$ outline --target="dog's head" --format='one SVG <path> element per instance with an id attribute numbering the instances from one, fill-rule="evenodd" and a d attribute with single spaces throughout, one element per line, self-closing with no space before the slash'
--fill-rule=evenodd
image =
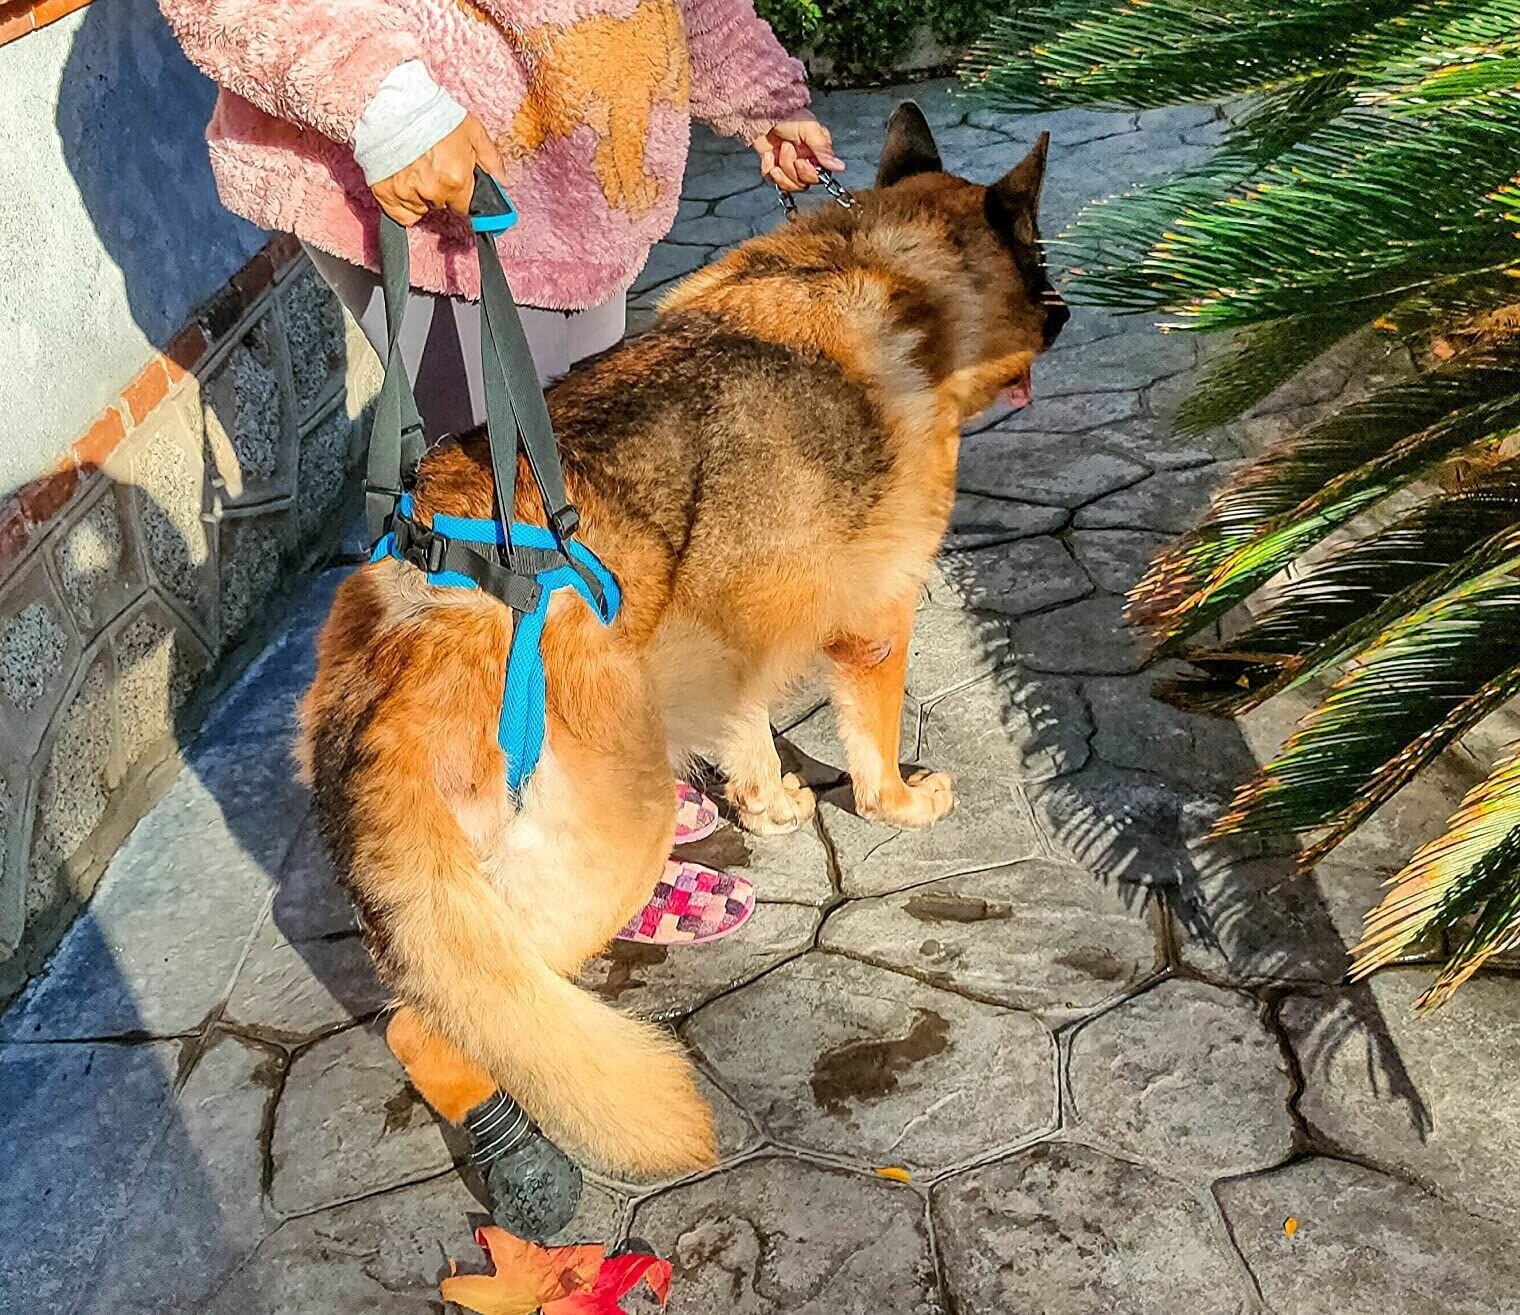
<path id="1" fill-rule="evenodd" d="M 955 372 L 967 415 L 989 406 L 999 395 L 1016 409 L 1032 400 L 1031 364 L 1035 356 L 1052 345 L 1071 313 L 1049 282 L 1038 225 L 1038 205 L 1046 169 L 1050 135 L 1043 134 L 1031 152 L 991 186 L 980 186 L 946 173 L 930 127 L 918 105 L 905 101 L 890 118 L 875 185 L 884 195 L 943 214 L 976 301 L 958 321 L 963 333 L 974 340 L 961 344 L 970 357 Z"/>

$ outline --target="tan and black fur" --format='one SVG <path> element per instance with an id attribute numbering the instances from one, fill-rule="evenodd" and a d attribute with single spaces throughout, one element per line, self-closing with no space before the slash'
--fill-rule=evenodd
<path id="1" fill-rule="evenodd" d="M 897 827 L 927 827 L 953 808 L 952 781 L 937 771 L 900 778 L 898 728 L 914 604 L 952 512 L 960 424 L 1027 372 L 1066 317 L 1045 279 L 1035 219 L 1046 141 L 990 190 L 945 175 L 922 114 L 906 105 L 894 115 L 876 187 L 740 247 L 677 287 L 651 330 L 574 372 L 549 393 L 571 496 L 582 513 L 582 536 L 620 579 L 624 610 L 607 629 L 568 591 L 554 601 L 543 643 L 549 704 L 546 751 L 518 809 L 509 798 L 495 733 L 511 627 L 508 609 L 481 592 L 429 587 L 413 568 L 385 560 L 345 581 L 320 640 L 318 677 L 303 703 L 301 749 L 325 835 L 360 912 L 377 965 L 402 1004 L 391 1039 L 423 1094 L 452 1119 L 500 1084 L 567 1148 L 622 1173 L 674 1173 L 711 1162 L 713 1125 L 677 1043 L 660 1029 L 619 1014 L 574 984 L 579 970 L 647 900 L 672 844 L 674 774 L 696 757 L 716 763 L 742 822 L 758 832 L 788 831 L 811 817 L 811 792 L 781 770 L 768 725 L 771 704 L 824 653 L 859 812 Z M 487 517 L 493 501 L 484 439 L 478 435 L 430 454 L 420 473 L 416 500 L 422 512 Z M 525 470 L 516 491 L 518 517 L 543 522 Z"/>

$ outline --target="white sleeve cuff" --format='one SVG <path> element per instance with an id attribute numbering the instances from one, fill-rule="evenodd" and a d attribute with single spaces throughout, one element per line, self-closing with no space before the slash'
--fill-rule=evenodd
<path id="1" fill-rule="evenodd" d="M 461 124 L 467 112 L 435 83 L 423 62 L 414 60 L 399 65 L 384 79 L 356 126 L 353 143 L 354 155 L 371 186 L 413 163 Z"/>

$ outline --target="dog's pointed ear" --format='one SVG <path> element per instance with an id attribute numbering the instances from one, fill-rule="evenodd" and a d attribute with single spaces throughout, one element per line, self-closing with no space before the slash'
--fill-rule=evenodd
<path id="1" fill-rule="evenodd" d="M 1047 166 L 1050 133 L 1044 132 L 1028 155 L 1001 179 L 988 188 L 986 204 L 987 217 L 992 227 L 1008 240 L 1027 244 L 1036 241 L 1038 205 Z"/>
<path id="2" fill-rule="evenodd" d="M 916 174 L 942 171 L 943 164 L 929 125 L 922 111 L 912 100 L 899 103 L 889 120 L 875 185 L 884 188 Z"/>

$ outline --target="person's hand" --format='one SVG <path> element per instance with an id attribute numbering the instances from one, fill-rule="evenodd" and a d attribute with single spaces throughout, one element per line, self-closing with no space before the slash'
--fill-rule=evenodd
<path id="1" fill-rule="evenodd" d="M 753 140 L 750 144 L 759 156 L 762 176 L 787 192 L 801 191 L 821 180 L 816 169 L 820 166 L 831 171 L 843 170 L 845 164 L 834 154 L 830 132 L 811 115 L 804 114 L 776 125 L 767 133 Z"/>
<path id="2" fill-rule="evenodd" d="M 373 185 L 371 190 L 385 213 L 405 228 L 416 224 L 430 208 L 447 207 L 462 215 L 467 215 L 474 188 L 474 169 L 478 165 L 499 178 L 502 171 L 501 157 L 490 135 L 474 116 L 470 115 L 425 154 L 404 168 Z"/>

